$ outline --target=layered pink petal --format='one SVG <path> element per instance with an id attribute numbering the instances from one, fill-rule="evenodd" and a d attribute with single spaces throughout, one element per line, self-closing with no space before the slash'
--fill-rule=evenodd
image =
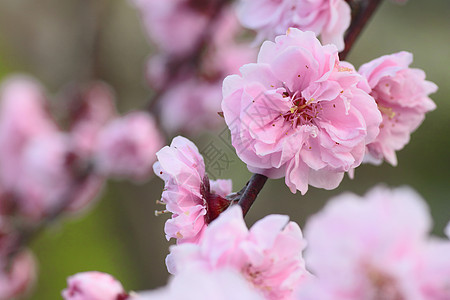
<path id="1" fill-rule="evenodd" d="M 371 95 L 375 100 L 383 118 L 378 135 L 367 147 L 368 153 L 367 161 L 372 161 L 379 164 L 383 159 L 395 166 L 397 163 L 396 151 L 401 150 L 409 142 L 411 133 L 414 132 L 423 121 L 427 112 L 434 110 L 436 106 L 428 96 L 437 90 L 437 86 L 433 83 L 425 80 L 425 74 L 422 70 L 409 68 L 409 66 L 412 62 L 412 54 L 407 52 L 401 52 L 390 55 L 386 55 L 372 61 L 361 66 L 359 71 L 367 80 L 372 90 Z"/>
<path id="2" fill-rule="evenodd" d="M 364 77 L 355 72 L 353 67 L 346 63 L 340 65 L 337 55 L 337 50 L 333 45 L 322 46 L 311 31 L 306 33 L 292 27 L 285 36 L 278 36 L 274 42 L 265 42 L 261 48 L 258 59 L 258 63 L 245 65 L 241 69 L 241 76 L 233 75 L 224 79 L 222 108 L 226 122 L 231 132 L 232 142 L 238 155 L 247 165 L 250 170 L 274 178 L 281 177 L 284 171 L 286 178 L 286 183 L 294 193 L 297 189 L 305 193 L 309 184 L 322 188 L 332 189 L 338 185 L 343 174 L 358 166 L 363 161 L 365 145 L 373 141 L 379 130 L 381 115 L 374 100 L 367 92 L 370 91 Z"/>

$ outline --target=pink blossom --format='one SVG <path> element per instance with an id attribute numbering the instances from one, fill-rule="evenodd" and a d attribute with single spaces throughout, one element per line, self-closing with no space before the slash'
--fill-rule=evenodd
<path id="1" fill-rule="evenodd" d="M 29 251 L 25 251 L 16 255 L 10 265 L 9 265 L 4 257 L 0 258 L 0 300 L 5 300 L 14 299 L 30 290 L 30 289 L 34 283 L 36 276 L 36 268 L 34 258 Z"/>
<path id="2" fill-rule="evenodd" d="M 172 278 L 167 286 L 156 291 L 144 292 L 132 295 L 130 299 L 137 300 L 174 300 L 178 299 L 189 300 L 227 300 L 231 299 L 236 300 L 263 300 L 265 298 L 249 285 L 245 278 L 234 270 L 224 269 L 211 272 L 203 270 L 192 270 L 188 272 L 184 272 Z"/>
<path id="3" fill-rule="evenodd" d="M 291 299 L 292 291 L 308 274 L 305 268 L 301 253 L 305 245 L 299 226 L 293 222 L 289 222 L 288 216 L 276 215 L 270 215 L 257 222 L 248 230 L 244 222 L 241 207 L 236 204 L 223 213 L 205 229 L 204 235 L 198 244 L 184 244 L 170 247 L 171 252 L 167 258 L 168 271 L 175 275 L 189 270 L 198 268 L 213 272 L 224 269 L 233 269 L 239 272 L 268 299 Z"/>
<path id="4" fill-rule="evenodd" d="M 35 220 L 40 219 L 55 202 L 59 200 L 68 183 L 69 177 L 69 171 L 66 165 L 66 155 L 68 151 L 68 143 L 67 138 L 60 134 L 54 122 L 46 112 L 46 102 L 42 87 L 32 79 L 24 76 L 15 76 L 3 83 L 1 95 L 2 99 L 0 117 L 0 142 L 2 146 L 0 150 L 0 178 L 6 194 L 4 202 L 13 201 L 20 213 Z"/>
<path id="5" fill-rule="evenodd" d="M 195 133 L 210 128 L 215 128 L 224 121 L 218 114 L 220 110 L 221 92 L 221 82 L 208 82 L 200 80 L 196 78 L 192 78 L 179 83 L 168 90 L 160 99 L 160 113 L 162 126 L 166 132 L 172 135 L 178 132 L 191 133 Z"/>
<path id="6" fill-rule="evenodd" d="M 348 299 L 422 299 L 420 280 L 423 274 L 423 255 L 431 225 L 429 211 L 423 199 L 409 188 L 399 188 L 391 190 L 378 186 L 363 197 L 350 194 L 345 194 L 331 200 L 322 211 L 309 219 L 306 225 L 305 234 L 308 244 L 305 256 L 308 269 L 317 277 L 301 287 L 298 299 Z"/>
<path id="7" fill-rule="evenodd" d="M 73 100 L 69 108 L 71 112 L 71 123 L 70 134 L 75 151 L 79 155 L 87 156 L 91 155 L 95 152 L 97 144 L 97 138 L 100 131 L 107 123 L 117 116 L 114 100 L 114 94 L 112 88 L 105 83 L 101 82 L 92 82 L 89 87 L 79 93 L 79 95 L 72 95 Z"/>
<path id="8" fill-rule="evenodd" d="M 424 267 L 421 273 L 421 288 L 425 299 L 430 300 L 443 300 L 450 299 L 450 232 L 447 233 L 447 239 L 433 238 L 427 243 L 424 256 Z M 447 231 L 450 227 L 447 225 Z"/>
<path id="9" fill-rule="evenodd" d="M 70 137 L 62 133 L 56 133 L 39 136 L 30 139 L 24 148 L 20 162 L 21 175 L 10 192 L 6 197 L 12 198 L 17 206 L 18 212 L 32 221 L 38 221 L 50 213 L 62 201 L 66 201 L 67 197 L 71 197 L 71 203 L 67 205 L 66 210 L 73 213 L 81 210 L 93 201 L 97 195 L 103 183 L 103 179 L 94 174 L 89 176 L 80 184 L 76 174 L 81 165 L 87 163 L 75 155 L 72 151 L 72 146 Z"/>
<path id="10" fill-rule="evenodd" d="M 241 66 L 249 62 L 254 61 L 255 54 L 251 49 L 244 46 L 225 46 L 209 50 L 205 56 L 201 67 L 199 76 L 189 76 L 177 82 L 166 91 L 160 100 L 160 109 L 162 125 L 169 134 L 173 134 L 177 132 L 195 133 L 207 129 L 212 129 L 223 123 L 223 119 L 217 114 L 221 111 L 222 87 L 222 82 L 224 77 L 238 71 Z"/>
<path id="11" fill-rule="evenodd" d="M 171 135 L 181 132 L 191 134 L 207 129 L 213 129 L 224 122 L 219 116 L 221 97 L 222 81 L 226 76 L 237 72 L 242 65 L 254 61 L 257 53 L 245 43 L 234 41 L 240 29 L 236 19 L 231 10 L 227 9 L 220 14 L 215 23 L 215 33 L 203 51 L 196 68 L 189 67 L 178 70 L 177 75 L 171 74 L 173 59 L 165 53 L 153 56 L 148 65 L 149 84 L 153 87 L 160 90 L 165 87 L 165 91 L 159 100 L 159 106 L 163 128 Z"/>
<path id="12" fill-rule="evenodd" d="M 89 272 L 79 273 L 68 278 L 68 287 L 62 293 L 63 298 L 66 300 L 124 300 L 128 298 L 128 296 L 124 290 L 120 282 L 108 274 L 94 271 Z"/>
<path id="13" fill-rule="evenodd" d="M 156 126 L 154 119 L 149 114 L 142 112 L 133 112 L 121 118 L 117 118 L 106 125 L 99 134 L 97 148 L 96 162 L 96 167 L 100 173 L 108 176 L 129 177 L 139 180 L 145 180 L 152 170 L 152 166 L 156 159 L 156 152 L 163 144 L 163 140 Z"/>
<path id="14" fill-rule="evenodd" d="M 99 135 L 103 128 L 107 124 L 117 117 L 114 92 L 110 86 L 103 82 L 98 81 L 90 83 L 87 88 L 77 91 L 78 95 L 71 95 L 74 99 L 69 108 L 71 112 L 71 126 L 68 135 L 70 142 L 70 153 L 68 154 L 74 161 L 73 163 L 82 165 L 90 162 L 97 150 Z M 99 195 L 104 183 L 104 178 L 98 174 L 92 173 L 86 178 L 81 186 L 73 192 L 74 199 L 67 209 L 69 213 L 77 213 L 93 204 Z"/>
<path id="15" fill-rule="evenodd" d="M 324 44 L 333 43 L 340 50 L 344 50 L 344 34 L 350 24 L 351 18 L 351 10 L 349 5 L 343 0 L 321 0 L 317 1 L 303 0 L 241 0 L 238 9 L 238 16 L 243 26 L 257 31 L 258 35 L 257 40 L 260 41 L 267 39 L 271 40 L 278 35 L 284 34 L 289 27 L 297 28 L 303 31 L 313 31 L 316 35 L 320 35 Z"/>
<path id="16" fill-rule="evenodd" d="M 332 45 L 321 46 L 312 32 L 303 32 L 297 29 L 290 29 L 286 35 L 277 37 L 276 42 L 265 42 L 260 51 L 257 63 L 244 65 L 241 69 L 241 76 L 237 75 L 228 76 L 223 83 L 223 97 L 222 108 L 226 122 L 231 132 L 232 142 L 240 159 L 246 163 L 250 171 L 274 178 L 285 177 L 285 181 L 292 192 L 299 190 L 304 194 L 310 185 L 331 190 L 339 185 L 344 173 L 358 166 L 362 161 L 366 144 L 374 140 L 378 133 L 381 116 L 361 76 L 354 71 L 348 63 L 340 63 L 337 54 L 337 48 Z"/>
<path id="17" fill-rule="evenodd" d="M 143 23 L 152 41 L 164 52 L 179 56 L 192 52 L 199 42 L 203 32 L 209 22 L 208 9 L 208 5 L 195 5 L 196 1 L 184 0 L 173 0 L 169 1 L 153 0 L 132 0 L 141 13 Z"/>
<path id="18" fill-rule="evenodd" d="M 15 190 L 21 213 L 35 220 L 42 218 L 45 214 L 61 200 L 71 183 L 72 178 L 69 167 L 67 163 L 67 159 L 70 150 L 70 146 L 68 137 L 62 134 L 55 133 L 43 136 L 32 138 L 25 147 L 22 159 L 22 175 L 18 181 Z"/>
<path id="19" fill-rule="evenodd" d="M 82 180 L 78 179 L 79 174 L 84 173 L 90 158 L 88 157 L 79 156 L 80 152 L 74 152 L 74 148 L 73 141 L 69 135 L 61 133 L 56 133 L 31 139 L 25 149 L 22 158 L 22 175 L 16 186 L 15 195 L 21 213 L 31 219 L 36 221 L 46 216 L 62 202 L 69 198 L 70 202 L 65 209 L 66 212 L 75 213 L 79 212 L 92 204 L 98 195 L 104 183 L 104 178 L 93 173 L 88 175 Z"/>
<path id="20" fill-rule="evenodd" d="M 1 102 L 0 111 L 0 146 L 0 179 L 4 188 L 8 191 L 14 189 L 17 185 L 23 169 L 22 164 L 22 155 L 30 139 L 49 134 L 54 134 L 57 130 L 56 126 L 46 111 L 46 101 L 43 89 L 36 81 L 31 78 L 24 76 L 13 76 L 3 82 L 0 93 Z"/>
<path id="21" fill-rule="evenodd" d="M 68 208 L 71 211 L 78 210 L 90 203 L 98 191 L 103 181 L 97 177 L 91 175 L 85 183 L 73 189 L 76 180 L 74 176 L 80 165 L 86 164 L 89 157 L 80 157 L 78 150 L 76 139 L 59 131 L 56 125 L 47 112 L 45 95 L 42 87 L 32 79 L 24 76 L 17 76 L 11 78 L 3 83 L 1 91 L 0 132 L 0 143 L 3 145 L 0 150 L 0 177 L 2 188 L 1 210 L 5 210 L 8 206 L 15 205 L 17 212 L 33 221 L 38 221 L 68 196 L 69 191 L 73 198 Z"/>
<path id="22" fill-rule="evenodd" d="M 195 243 L 200 239 L 207 224 L 215 218 L 223 210 L 231 204 L 224 197 L 231 192 L 231 180 L 225 180 L 211 181 L 206 177 L 204 161 L 197 148 L 193 143 L 185 138 L 179 136 L 174 138 L 170 146 L 163 147 L 157 154 L 158 161 L 153 166 L 155 174 L 165 181 L 165 185 L 161 200 L 166 205 L 166 209 L 174 215 L 166 222 L 165 231 L 167 239 L 174 238 L 180 243 L 190 242 Z"/>
<path id="23" fill-rule="evenodd" d="M 87 162 L 77 157 L 72 151 L 72 144 L 69 136 L 62 133 L 55 133 L 55 134 L 43 136 L 31 139 L 25 148 L 22 159 L 22 174 L 15 187 L 14 194 L 15 199 L 21 214 L 35 221 L 39 220 L 47 215 L 62 201 L 66 201 L 67 197 L 71 197 L 71 203 L 67 206 L 66 210 L 73 213 L 81 210 L 93 202 L 103 184 L 104 179 L 95 174 L 89 175 L 81 184 L 76 177 L 80 167 Z"/>
<path id="24" fill-rule="evenodd" d="M 368 155 L 367 160 L 380 164 L 384 157 L 392 165 L 397 165 L 397 158 L 395 152 L 402 149 L 409 141 L 411 133 L 416 130 L 423 121 L 426 113 L 435 109 L 436 106 L 428 96 L 437 90 L 437 86 L 433 83 L 425 80 L 425 73 L 421 70 L 407 67 L 412 63 L 413 58 L 411 53 L 405 52 L 400 52 L 395 54 L 383 56 L 361 66 L 358 72 L 366 77 L 372 90 L 371 94 L 377 103 L 378 107 L 382 114 L 383 120 L 380 126 L 380 132 L 376 140 L 368 145 Z"/>

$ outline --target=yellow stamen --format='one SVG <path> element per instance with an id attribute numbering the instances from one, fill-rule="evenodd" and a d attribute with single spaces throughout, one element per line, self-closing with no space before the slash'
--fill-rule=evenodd
<path id="1" fill-rule="evenodd" d="M 379 105 L 378 106 L 378 110 L 379 108 L 380 112 L 388 116 L 390 120 L 394 118 L 396 114 L 391 107 L 386 107 Z"/>

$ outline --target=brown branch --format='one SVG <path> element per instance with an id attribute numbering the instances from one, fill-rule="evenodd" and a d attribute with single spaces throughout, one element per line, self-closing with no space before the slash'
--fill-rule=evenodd
<path id="1" fill-rule="evenodd" d="M 253 174 L 249 181 L 245 190 L 239 200 L 238 203 L 242 208 L 243 214 L 243 216 L 245 216 L 256 199 L 257 196 L 262 189 L 266 182 L 268 178 L 266 176 L 259 174 Z"/>
<path id="2" fill-rule="evenodd" d="M 361 33 L 366 24 L 369 20 L 378 7 L 382 0 L 347 0 L 352 9 L 352 20 L 349 28 L 346 33 L 344 38 L 345 46 L 344 50 L 339 53 L 340 60 L 345 60 L 348 54 L 352 48 L 355 42 Z"/>

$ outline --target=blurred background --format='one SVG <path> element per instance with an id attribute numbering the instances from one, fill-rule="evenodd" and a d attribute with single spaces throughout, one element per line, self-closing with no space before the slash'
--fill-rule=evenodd
<path id="1" fill-rule="evenodd" d="M 414 53 L 413 67 L 424 69 L 428 79 L 439 85 L 439 91 L 430 97 L 437 103 L 438 109 L 428 114 L 424 123 L 412 136 L 411 143 L 398 153 L 399 166 L 394 168 L 384 163 L 381 167 L 366 165 L 358 167 L 354 181 L 346 178 L 338 189 L 330 191 L 311 188 L 305 196 L 291 194 L 283 180 L 270 180 L 247 217 L 248 226 L 269 213 L 287 214 L 302 226 L 310 215 L 320 210 L 329 198 L 344 191 L 362 194 L 374 185 L 385 183 L 391 186 L 411 185 L 428 201 L 434 221 L 434 234 L 442 236 L 442 230 L 450 219 L 450 103 L 449 99 L 450 91 L 450 2 L 446 0 L 416 1 L 398 6 L 386 0 L 366 28 L 347 59 L 357 67 L 379 56 L 405 50 Z M 51 95 L 57 95 L 60 88 L 72 82 L 82 81 L 94 76 L 111 84 L 116 91 L 118 108 L 122 113 L 144 107 L 152 92 L 145 83 L 144 66 L 148 57 L 155 51 L 148 42 L 136 10 L 126 0 L 1 0 L 0 5 L 0 80 L 12 73 L 23 72 L 33 75 L 44 83 Z M 31 245 L 39 261 L 39 279 L 31 299 L 59 299 L 61 290 L 65 288 L 67 276 L 83 271 L 96 270 L 110 273 L 122 282 L 126 290 L 152 289 L 165 284 L 168 277 L 164 262 L 170 243 L 165 240 L 163 228 L 167 216 L 154 217 L 154 211 L 162 209 L 155 204 L 155 200 L 160 198 L 163 182 L 154 176 L 147 183 L 138 185 L 126 182 L 109 181 L 97 205 L 83 216 L 66 219 L 39 236 Z M 234 190 L 240 190 L 251 175 L 230 148 L 224 124 L 220 130 L 192 137 L 201 150 L 211 143 L 229 157 L 229 166 L 222 171 L 210 167 L 210 177 L 232 178 Z"/>

